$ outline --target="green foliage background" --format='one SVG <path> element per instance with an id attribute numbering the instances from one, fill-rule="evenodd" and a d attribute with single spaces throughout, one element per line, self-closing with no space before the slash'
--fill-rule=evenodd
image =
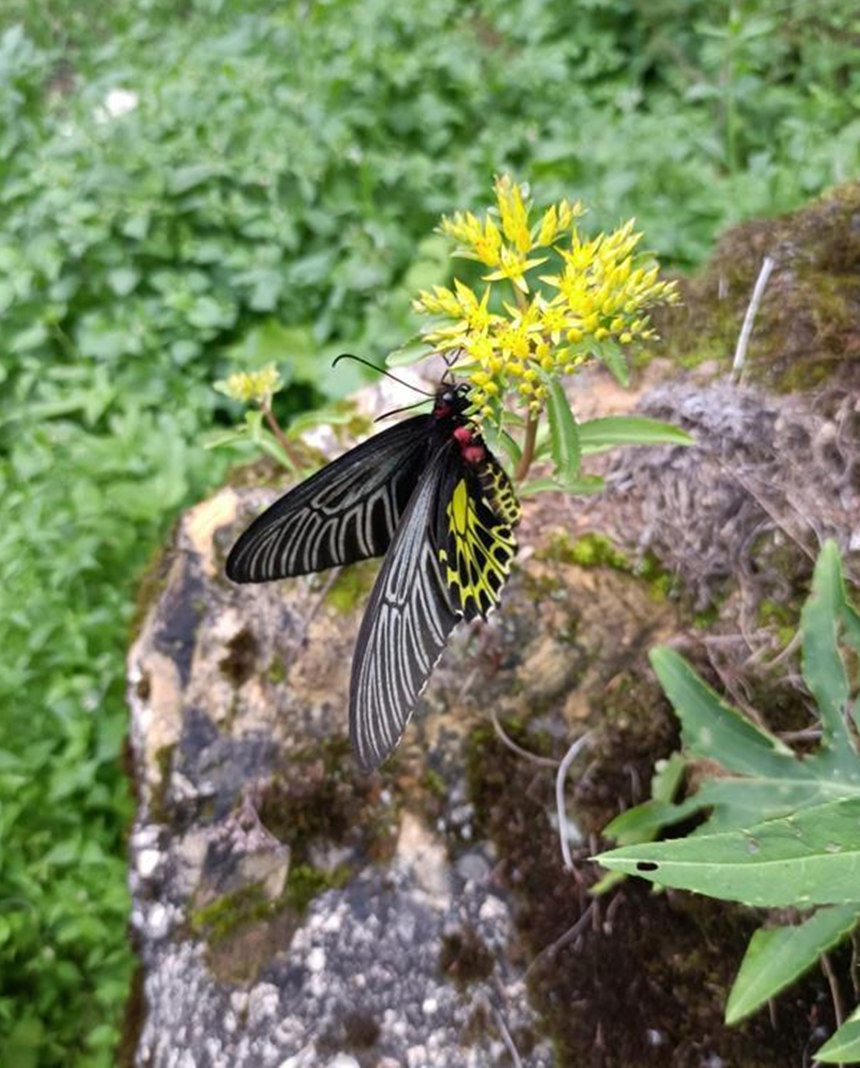
<path id="1" fill-rule="evenodd" d="M 649 0 L 436 0 L 320 0 L 308 4 L 229 0 L 4 1 L 0 21 L 0 579 L 0 1059 L 11 1066 L 111 1064 L 133 961 L 126 937 L 125 841 L 132 806 L 119 761 L 125 730 L 123 663 L 137 579 L 179 509 L 222 479 L 226 460 L 202 447 L 204 432 L 238 414 L 209 385 L 229 369 L 277 359 L 292 386 L 278 399 L 283 420 L 355 384 L 328 371 L 329 355 L 346 347 L 376 358 L 414 332 L 408 302 L 417 287 L 446 279 L 445 245 L 431 233 L 440 212 L 485 205 L 493 175 L 505 169 L 532 182 L 544 200 L 581 195 L 599 227 L 636 215 L 650 245 L 668 263 L 686 269 L 704 258 L 720 228 L 740 217 L 783 210 L 857 172 L 860 161 L 860 72 L 852 39 L 860 30 L 853 0 Z M 106 110 L 108 93 L 119 88 L 137 93 L 135 108 L 115 117 Z"/>

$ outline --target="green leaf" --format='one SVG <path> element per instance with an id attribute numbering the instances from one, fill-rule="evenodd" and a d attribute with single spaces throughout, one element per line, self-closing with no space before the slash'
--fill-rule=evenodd
<path id="1" fill-rule="evenodd" d="M 744 829 L 710 835 L 704 834 L 660 843 L 622 847 L 597 856 L 596 860 L 609 869 L 634 874 L 658 884 L 703 893 L 713 897 L 766 907 L 806 906 L 817 904 L 857 904 L 860 897 L 860 797 L 807 808 L 793 815 L 756 824 Z"/>
<path id="2" fill-rule="evenodd" d="M 518 496 L 528 496 L 543 492 L 561 492 L 572 494 L 588 495 L 600 492 L 604 489 L 605 481 L 601 476 L 582 476 L 563 485 L 554 477 L 545 476 L 519 484 L 516 488 Z"/>
<path id="3" fill-rule="evenodd" d="M 860 613 L 846 600 L 842 607 L 842 621 L 845 629 L 844 638 L 846 642 L 851 646 L 858 655 L 860 655 Z"/>
<path id="4" fill-rule="evenodd" d="M 174 195 L 181 195 L 205 183 L 222 173 L 222 166 L 208 163 L 197 163 L 175 169 L 168 177 L 168 191 Z"/>
<path id="5" fill-rule="evenodd" d="M 608 340 L 594 344 L 594 353 L 603 362 L 620 385 L 626 388 L 629 384 L 629 372 L 627 358 L 623 350 L 617 342 Z"/>
<path id="6" fill-rule="evenodd" d="M 815 1053 L 815 1061 L 826 1064 L 855 1063 L 860 1061 L 860 1007 L 858 1007 L 829 1040 Z"/>
<path id="7" fill-rule="evenodd" d="M 519 463 L 522 453 L 520 446 L 506 430 L 497 430 L 490 426 L 484 426 L 484 436 L 491 450 L 496 453 L 504 452 L 514 466 Z"/>
<path id="8" fill-rule="evenodd" d="M 725 1015 L 726 1023 L 732 1025 L 749 1015 L 799 977 L 817 961 L 820 955 L 841 942 L 856 926 L 859 910 L 853 906 L 835 906 L 821 909 L 801 924 L 758 930 L 752 936 L 729 996 Z"/>
<path id="9" fill-rule="evenodd" d="M 120 267 L 109 271 L 107 275 L 108 283 L 112 291 L 118 296 L 123 297 L 132 292 L 137 285 L 140 279 L 140 275 L 139 271 L 131 267 Z"/>
<path id="10" fill-rule="evenodd" d="M 816 700 L 826 737 L 831 738 L 836 746 L 853 757 L 853 751 L 843 716 L 847 712 L 850 690 L 845 668 L 837 644 L 838 625 L 846 601 L 838 549 L 834 541 L 830 540 L 823 545 L 814 570 L 811 593 L 804 606 L 801 615 L 801 629 L 803 641 L 803 674 L 805 682 Z"/>
<path id="11" fill-rule="evenodd" d="M 555 475 L 558 482 L 565 486 L 577 479 L 581 465 L 581 451 L 577 424 L 561 383 L 557 380 L 546 376 L 545 381 L 548 392 L 547 408 L 551 439 L 551 452 L 555 467 Z"/>
<path id="12" fill-rule="evenodd" d="M 298 414 L 290 422 L 285 435 L 290 439 L 298 438 L 306 431 L 322 425 L 331 426 L 347 424 L 356 419 L 357 413 L 354 407 L 348 406 L 342 409 L 330 407 L 319 408 Z"/>
<path id="13" fill-rule="evenodd" d="M 559 486 L 565 493 L 576 495 L 591 495 L 602 492 L 605 486 L 605 480 L 602 476 L 586 475 L 581 475 L 577 478 L 572 479 L 564 484 Z"/>
<path id="14" fill-rule="evenodd" d="M 287 380 L 314 381 L 320 374 L 319 344 L 315 341 L 311 328 L 307 326 L 287 326 L 275 318 L 270 317 L 249 330 L 241 339 L 228 350 L 230 359 L 244 370 L 257 370 L 272 363 L 276 364 Z"/>
<path id="15" fill-rule="evenodd" d="M 523 497 L 532 495 L 543 492 L 563 492 L 562 488 L 554 478 L 545 476 L 518 484 L 516 490 L 518 496 Z"/>
<path id="16" fill-rule="evenodd" d="M 695 444 L 694 439 L 685 431 L 671 424 L 659 420 L 637 416 L 614 416 L 592 420 L 579 424 L 580 443 L 583 455 L 595 454 L 618 446 L 667 444 L 686 446 Z"/>
<path id="17" fill-rule="evenodd" d="M 432 350 L 430 345 L 419 335 L 415 335 L 400 347 L 389 352 L 384 361 L 387 366 L 393 368 L 412 365 L 427 356 Z"/>
<path id="18" fill-rule="evenodd" d="M 682 721 L 682 740 L 690 751 L 701 757 L 717 760 L 728 770 L 744 774 L 750 773 L 783 775 L 794 760 L 793 752 L 775 736 L 754 724 L 745 716 L 722 700 L 695 672 L 683 657 L 666 647 L 658 647 L 651 651 L 650 661 L 661 685 Z"/>

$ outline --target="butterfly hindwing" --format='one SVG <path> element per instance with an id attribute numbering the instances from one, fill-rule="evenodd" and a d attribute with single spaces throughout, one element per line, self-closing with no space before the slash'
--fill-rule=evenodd
<path id="1" fill-rule="evenodd" d="M 358 760 L 365 769 L 377 767 L 396 746 L 421 692 L 454 626 L 461 619 L 486 614 L 497 602 L 516 550 L 511 524 L 520 517 L 508 478 L 490 453 L 479 468 L 465 463 L 453 441 L 442 446 L 427 466 L 410 501 L 376 581 L 359 631 L 353 663 L 350 694 L 350 732 Z M 496 485 L 508 489 L 515 507 L 497 515 L 495 508 L 503 509 L 504 503 L 497 495 Z"/>
<path id="2" fill-rule="evenodd" d="M 417 481 L 427 461 L 427 440 L 434 417 L 423 415 L 407 419 L 383 431 L 343 455 L 288 492 L 255 520 L 234 545 L 226 563 L 227 576 L 235 582 L 257 582 L 301 575 L 381 555 L 387 551 Z"/>
<path id="3" fill-rule="evenodd" d="M 484 618 L 498 605 L 502 589 L 509 575 L 517 547 L 513 529 L 520 517 L 520 507 L 507 474 L 492 454 L 488 452 L 481 464 L 475 467 L 462 464 L 449 489 L 438 535 L 441 560 L 451 605 L 469 621 L 479 615 Z"/>

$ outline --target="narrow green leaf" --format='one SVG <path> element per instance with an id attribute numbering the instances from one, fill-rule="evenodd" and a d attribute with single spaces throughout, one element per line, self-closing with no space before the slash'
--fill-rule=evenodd
<path id="1" fill-rule="evenodd" d="M 522 454 L 520 446 L 506 430 L 498 430 L 486 425 L 483 432 L 488 445 L 493 452 L 503 451 L 515 466 L 520 461 Z"/>
<path id="2" fill-rule="evenodd" d="M 603 835 L 616 841 L 621 845 L 639 844 L 653 841 L 658 832 L 675 820 L 675 810 L 673 806 L 662 801 L 652 799 L 627 810 L 614 818 L 603 830 Z"/>
<path id="3" fill-rule="evenodd" d="M 285 432 L 286 437 L 291 440 L 299 438 L 302 434 L 309 430 L 322 425 L 330 426 L 339 425 L 344 425 L 356 418 L 357 413 L 354 408 L 340 409 L 325 407 L 302 412 L 292 418 Z"/>
<path id="4" fill-rule="evenodd" d="M 591 495 L 602 492 L 605 486 L 605 480 L 602 476 L 584 475 L 578 477 L 564 482 L 559 487 L 569 494 L 580 495 Z"/>
<path id="5" fill-rule="evenodd" d="M 570 494 L 588 495 L 601 492 L 605 484 L 604 478 L 597 476 L 581 476 L 565 484 L 560 483 L 555 477 L 541 477 L 521 484 L 516 487 L 517 494 L 521 497 L 535 494 L 541 492 L 564 492 Z"/>
<path id="6" fill-rule="evenodd" d="M 814 570 L 811 594 L 804 605 L 801 615 L 801 629 L 803 641 L 803 677 L 816 700 L 826 738 L 839 748 L 853 753 L 843 715 L 847 708 L 850 690 L 845 668 L 837 644 L 838 624 L 846 602 L 838 549 L 834 541 L 830 540 L 823 545 Z"/>
<path id="7" fill-rule="evenodd" d="M 561 492 L 562 489 L 555 479 L 547 476 L 527 481 L 517 485 L 516 490 L 518 496 L 523 497 L 542 492 Z"/>
<path id="8" fill-rule="evenodd" d="M 394 368 L 413 364 L 428 355 L 431 349 L 427 341 L 420 335 L 414 335 L 400 347 L 388 353 L 384 361 L 386 366 Z"/>
<path id="9" fill-rule="evenodd" d="M 629 374 L 627 358 L 623 350 L 617 342 L 607 340 L 596 345 L 593 350 L 597 356 L 605 365 L 619 383 L 626 388 L 629 384 Z"/>
<path id="10" fill-rule="evenodd" d="M 835 906 L 819 910 L 800 925 L 757 930 L 752 937 L 729 996 L 725 1016 L 727 1024 L 733 1025 L 752 1013 L 814 965 L 820 955 L 841 942 L 857 925 L 858 909 L 853 906 Z"/>
<path id="11" fill-rule="evenodd" d="M 579 425 L 580 442 L 583 455 L 595 454 L 617 446 L 670 444 L 684 446 L 695 444 L 695 440 L 685 431 L 669 423 L 645 417 L 635 416 L 615 416 L 590 420 Z"/>
<path id="12" fill-rule="evenodd" d="M 860 613 L 846 600 L 842 608 L 842 620 L 844 628 L 844 639 L 854 650 L 860 656 Z"/>
<path id="13" fill-rule="evenodd" d="M 826 1064 L 855 1063 L 860 1062 L 860 1005 L 827 1042 L 815 1053 L 815 1061 Z"/>
<path id="14" fill-rule="evenodd" d="M 640 876 L 657 884 L 703 893 L 709 896 L 762 907 L 807 906 L 818 904 L 857 905 L 860 900 L 860 799 L 854 798 L 805 809 L 791 816 L 755 824 L 746 829 L 710 835 L 705 834 L 659 843 L 621 847 L 594 858 L 606 868 Z"/>
<path id="15" fill-rule="evenodd" d="M 785 774 L 787 768 L 795 763 L 792 751 L 775 736 L 757 726 L 750 720 L 725 702 L 698 676 L 684 658 L 666 647 L 657 647 L 650 652 L 651 664 L 664 690 L 682 722 L 682 741 L 696 755 L 718 761 L 728 770 L 744 774 Z"/>
<path id="16" fill-rule="evenodd" d="M 683 778 L 687 763 L 680 752 L 673 752 L 668 758 L 658 761 L 651 782 L 651 788 L 652 798 L 657 801 L 672 802 Z"/>
<path id="17" fill-rule="evenodd" d="M 578 477 L 581 463 L 581 451 L 577 424 L 562 386 L 558 381 L 547 377 L 545 381 L 548 389 L 548 411 L 551 440 L 551 451 L 556 470 L 557 480 L 565 485 Z"/>

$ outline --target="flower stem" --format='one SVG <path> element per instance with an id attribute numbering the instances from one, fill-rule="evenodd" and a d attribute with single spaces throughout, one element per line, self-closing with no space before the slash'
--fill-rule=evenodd
<path id="1" fill-rule="evenodd" d="M 515 472 L 515 481 L 520 483 L 524 479 L 531 465 L 534 456 L 540 413 L 534 413 L 530 409 L 526 428 L 522 454 Z"/>
<path id="2" fill-rule="evenodd" d="M 271 408 L 270 404 L 266 403 L 262 403 L 261 408 L 265 418 L 273 434 L 283 450 L 286 456 L 288 462 L 293 469 L 297 471 L 300 467 L 298 459 L 291 445 L 287 440 Z"/>

